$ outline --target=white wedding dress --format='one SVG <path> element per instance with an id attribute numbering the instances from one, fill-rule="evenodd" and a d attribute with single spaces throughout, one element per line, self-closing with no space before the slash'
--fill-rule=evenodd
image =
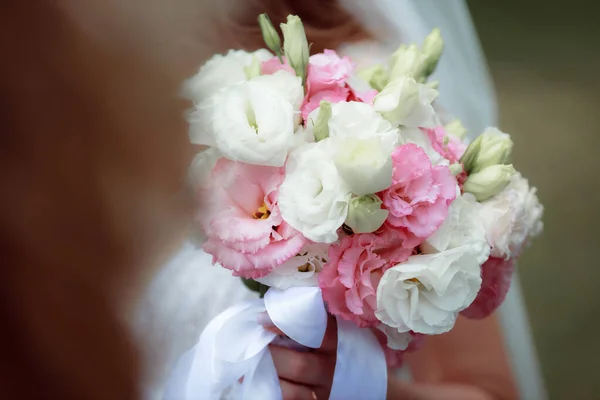
<path id="1" fill-rule="evenodd" d="M 479 133 L 487 126 L 496 125 L 496 108 L 493 90 L 466 4 L 461 0 L 344 0 L 340 2 L 380 39 L 376 42 L 348 46 L 338 51 L 349 55 L 359 64 L 382 62 L 401 42 L 421 42 L 433 27 L 440 27 L 446 44 L 444 55 L 433 79 L 440 81 L 441 93 L 438 101 L 447 113 L 460 118 L 471 133 Z M 147 399 L 161 399 L 165 382 L 181 355 L 193 346 L 209 321 L 230 306 L 257 296 L 243 285 L 240 279 L 232 276 L 228 270 L 212 265 L 210 257 L 188 241 L 171 260 L 159 270 L 149 286 L 134 320 L 134 328 L 144 351 L 146 364 L 150 366 L 144 388 Z M 519 383 L 522 398 L 530 400 L 546 399 L 541 381 L 517 282 L 516 281 L 500 313 L 515 374 Z"/>

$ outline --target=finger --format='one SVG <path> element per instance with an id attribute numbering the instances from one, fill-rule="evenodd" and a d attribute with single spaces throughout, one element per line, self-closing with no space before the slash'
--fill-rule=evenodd
<path id="1" fill-rule="evenodd" d="M 279 377 L 295 383 L 312 386 L 319 386 L 326 385 L 330 379 L 328 370 L 331 366 L 329 361 L 325 356 L 314 353 L 302 352 L 298 352 L 291 349 L 275 346 L 270 346 L 271 355 Z"/>
<path id="2" fill-rule="evenodd" d="M 336 354 L 337 350 L 338 336 L 337 321 L 332 315 L 328 315 L 327 328 L 320 348 L 316 351 L 317 353 L 332 354 Z"/>
<path id="3" fill-rule="evenodd" d="M 282 393 L 283 400 L 319 400 L 314 390 L 309 387 L 291 382 L 281 379 L 280 382 Z"/>

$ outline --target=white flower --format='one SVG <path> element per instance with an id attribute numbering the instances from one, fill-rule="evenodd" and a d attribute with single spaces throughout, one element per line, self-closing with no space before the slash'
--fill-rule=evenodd
<path id="1" fill-rule="evenodd" d="M 304 247 L 300 253 L 272 271 L 267 276 L 255 279 L 261 283 L 281 290 L 285 290 L 291 287 L 306 286 L 316 287 L 318 284 L 317 274 L 322 270 L 327 261 L 328 245 L 311 243 Z"/>
<path id="2" fill-rule="evenodd" d="M 392 150 L 397 141 L 397 129 L 393 128 L 391 123 L 385 119 L 369 104 L 357 102 L 340 102 L 332 105 L 332 115 L 328 122 L 329 130 L 329 137 L 336 139 L 345 139 L 349 138 L 366 139 L 376 137 L 380 138 L 384 144 L 389 146 Z"/>
<path id="3" fill-rule="evenodd" d="M 359 196 L 375 193 L 383 190 L 391 186 L 392 180 L 392 172 L 393 168 L 391 154 L 392 149 L 384 146 L 379 138 L 359 139 L 353 138 L 349 138 L 344 140 L 336 141 L 333 139 L 336 144 L 335 155 L 335 164 L 342 179 L 344 179 L 353 193 Z"/>
<path id="4" fill-rule="evenodd" d="M 392 171 L 392 163 L 391 154 L 394 149 L 398 139 L 397 130 L 368 104 L 356 102 L 342 102 L 332 105 L 332 115 L 328 123 L 329 137 L 335 144 L 335 162 L 341 176 L 348 184 L 353 193 L 360 196 L 375 193 L 385 189 L 391 185 Z"/>
<path id="5" fill-rule="evenodd" d="M 226 87 L 246 80 L 246 74 L 244 68 L 251 65 L 255 55 L 261 61 L 266 61 L 274 56 L 267 49 L 260 49 L 253 53 L 249 53 L 241 50 L 230 50 L 226 55 L 216 55 L 211 58 L 200 68 L 199 72 L 184 83 L 183 91 L 185 95 L 196 103 L 200 103 L 216 93 L 220 90 Z"/>
<path id="6" fill-rule="evenodd" d="M 332 157 L 333 151 L 330 139 L 325 139 L 319 142 L 305 144 L 291 152 L 286 165 L 286 176 L 280 188 L 278 203 L 283 219 L 291 226 L 299 231 L 308 239 L 320 243 L 332 243 L 338 239 L 337 230 L 346 220 L 351 193 L 347 185 L 339 175 Z"/>
<path id="7" fill-rule="evenodd" d="M 446 219 L 434 234 L 431 235 L 421 246 L 423 253 L 433 253 L 440 252 L 464 246 L 471 247 L 473 251 L 477 256 L 477 260 L 479 264 L 483 264 L 489 257 L 490 251 L 490 247 L 486 239 L 485 230 L 480 214 L 481 205 L 478 203 L 473 195 L 466 193 L 460 196 L 460 190 L 457 186 L 457 197 L 450 206 L 448 215 Z"/>
<path id="8" fill-rule="evenodd" d="M 301 117 L 300 108 L 304 98 L 304 87 L 303 89 L 301 78 L 296 76 L 285 70 L 280 70 L 272 74 L 259 76 L 250 80 L 253 82 L 270 87 L 271 89 L 284 97 L 292 106 L 294 110 L 294 119 L 296 128 L 300 123 Z"/>
<path id="9" fill-rule="evenodd" d="M 481 203 L 481 209 L 480 214 L 483 219 L 487 239 L 492 248 L 492 256 L 506 259 L 513 258 L 519 255 L 523 247 L 529 239 L 539 235 L 544 227 L 541 220 L 543 213 L 543 207 L 538 200 L 535 188 L 530 188 L 527 180 L 517 173 L 512 178 L 507 187 L 497 195 L 486 201 Z"/>
<path id="10" fill-rule="evenodd" d="M 459 312 L 467 308 L 474 300 L 481 286 L 480 267 L 476 254 L 468 245 L 434 254 L 412 256 L 405 262 L 386 271 L 381 279 L 377 291 L 377 307 L 376 316 L 384 324 L 396 329 L 400 333 L 411 331 L 426 334 L 439 334 L 447 332 L 453 328 Z"/>
<path id="11" fill-rule="evenodd" d="M 299 78 L 294 77 L 284 71 L 280 71 L 284 73 L 259 77 L 227 87 L 214 95 L 210 108 L 203 111 L 204 119 L 197 120 L 197 124 L 205 124 L 200 130 L 205 132 L 204 136 L 209 137 L 222 154 L 229 159 L 257 165 L 276 166 L 283 166 L 290 148 L 294 145 L 295 117 L 295 97 L 298 93 L 295 86 L 300 85 Z"/>
<path id="12" fill-rule="evenodd" d="M 395 350 L 403 351 L 407 349 L 415 336 L 410 332 L 404 332 L 400 333 L 397 329 L 391 327 L 384 324 L 381 324 L 376 328 L 385 334 L 387 338 L 387 345 L 390 349 Z"/>
<path id="13" fill-rule="evenodd" d="M 420 127 L 429 128 L 434 128 L 437 124 L 437 117 L 431 103 L 437 98 L 438 94 L 437 90 L 416 82 L 413 78 L 405 77 L 401 77 L 388 83 L 384 89 L 375 97 L 374 104 L 374 109 L 380 113 L 395 126 L 403 126 L 409 128 L 416 128 Z"/>

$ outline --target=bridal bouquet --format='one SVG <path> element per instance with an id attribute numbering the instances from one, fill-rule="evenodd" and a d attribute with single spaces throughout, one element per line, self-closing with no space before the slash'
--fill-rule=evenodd
<path id="1" fill-rule="evenodd" d="M 191 169 L 194 187 L 202 203 L 196 216 L 204 234 L 204 250 L 213 256 L 213 262 L 245 280 L 246 285 L 260 291 L 264 299 L 234 307 L 215 319 L 200 338 L 197 367 L 204 380 L 198 393 L 215 393 L 242 379 L 246 398 L 269 398 L 251 391 L 274 374 L 267 346 L 273 338 L 256 323 L 256 315 L 264 311 L 290 338 L 307 347 L 320 347 L 328 312 L 338 319 L 338 366 L 344 363 L 345 377 L 337 373 L 331 398 L 362 398 L 356 388 L 341 387 L 356 379 L 382 381 L 387 367 L 399 364 L 403 353 L 414 348 L 422 337 L 451 331 L 459 314 L 474 318 L 484 318 L 500 305 L 506 295 L 515 261 L 532 238 L 541 232 L 543 209 L 527 180 L 510 164 L 512 138 L 496 128 L 489 128 L 469 144 L 459 120 L 444 125 L 433 104 L 438 94 L 437 83 L 429 81 L 444 47 L 438 30 L 432 32 L 421 45 L 400 46 L 387 64 L 356 72 L 352 60 L 331 50 L 311 55 L 301 20 L 293 15 L 281 27 L 284 41 L 264 14 L 259 19 L 268 50 L 234 51 L 212 57 L 186 85 L 187 94 L 196 101 L 190 117 L 192 143 L 209 146 L 195 158 Z M 371 387 L 367 398 L 375 398 L 377 391 Z M 346 339 L 352 349 L 340 344 Z"/>

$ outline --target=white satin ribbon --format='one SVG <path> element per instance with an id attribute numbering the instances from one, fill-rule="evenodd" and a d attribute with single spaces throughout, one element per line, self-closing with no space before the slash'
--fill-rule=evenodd
<path id="1" fill-rule="evenodd" d="M 268 346 L 278 336 L 259 325 L 257 315 L 266 311 L 274 324 L 289 337 L 301 345 L 311 348 L 320 348 L 327 326 L 327 314 L 319 287 L 297 287 L 282 291 L 271 289 L 267 292 L 264 299 L 247 302 L 229 308 L 210 322 L 203 332 L 197 344 L 180 359 L 167 384 L 164 396 L 164 400 L 218 400 L 226 389 L 235 385 L 243 376 L 243 381 L 236 391 L 236 399 L 282 400 L 282 395 L 276 370 Z M 354 399 L 385 400 L 387 391 L 387 370 L 384 352 L 372 332 L 367 329 L 360 329 L 350 322 L 338 319 L 338 343 L 336 364 L 330 400 L 350 400 Z"/>

